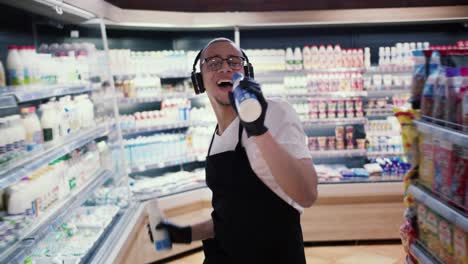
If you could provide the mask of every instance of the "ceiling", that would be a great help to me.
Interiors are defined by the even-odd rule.
[[[185,0],[172,0],[168,1],[154,0],[105,0],[108,2],[121,8],[128,9],[169,11],[188,12],[222,12],[249,11],[253,12],[270,11],[293,11],[316,10],[339,9],[383,8],[402,7],[444,6],[457,5],[468,5],[468,0],[381,0],[377,1],[373,0],[329,0],[325,1],[309,0],[218,0],[193,0],[189,1]]]

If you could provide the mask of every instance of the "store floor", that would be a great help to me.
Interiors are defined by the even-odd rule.
[[[369,245],[347,246],[322,246],[306,247],[305,251],[306,255],[307,263],[316,264],[398,264],[403,264],[406,254],[404,253],[402,245],[396,244],[392,244],[390,245]],[[173,264],[199,264],[203,263],[204,256],[202,251],[201,251],[164,263]]]

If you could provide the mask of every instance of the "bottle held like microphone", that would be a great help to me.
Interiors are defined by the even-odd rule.
[[[235,104],[240,118],[243,121],[248,123],[256,120],[260,117],[262,109],[259,101],[256,95],[240,87],[239,83],[244,79],[244,75],[241,73],[235,73],[232,78],[233,88],[234,86],[233,92]]]

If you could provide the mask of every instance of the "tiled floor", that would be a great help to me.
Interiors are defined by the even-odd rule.
[[[331,246],[309,247],[305,248],[307,263],[318,264],[403,264],[404,262],[405,254],[401,245],[364,245],[360,246]],[[201,251],[185,257],[169,262],[171,264],[199,264],[203,263],[204,256],[202,251]]]

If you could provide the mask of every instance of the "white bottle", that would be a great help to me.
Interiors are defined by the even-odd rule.
[[[9,46],[8,48],[7,63],[7,68],[9,84],[12,85],[20,85],[24,83],[24,69],[18,50],[17,46]]]
[[[233,90],[235,101],[236,107],[238,111],[240,119],[246,122],[253,122],[259,118],[262,110],[260,103],[255,95],[247,91],[239,86],[239,82],[244,78],[243,74],[239,73],[233,74],[232,80],[234,91]]]
[[[301,49],[298,47],[296,47],[294,51],[294,69],[297,70],[302,70],[303,68],[303,59]]]
[[[314,45],[310,50],[311,57],[310,60],[311,65],[311,69],[317,69],[318,67],[318,63],[319,55],[317,46]]]
[[[12,115],[10,118],[15,134],[16,139],[15,140],[15,148],[17,152],[23,153],[26,149],[26,132],[23,126],[20,115]]]
[[[41,148],[43,143],[42,129],[38,118],[35,112],[35,107],[28,107],[23,109],[22,107],[21,112],[23,116],[22,121],[23,119],[23,125],[26,131],[26,151],[33,151]]]
[[[86,95],[83,95],[83,106],[85,110],[84,113],[82,122],[82,126],[85,128],[87,128],[91,127],[95,125],[94,118],[94,106],[90,99],[89,98],[88,94],[84,94]]]
[[[342,63],[342,53],[341,46],[339,45],[335,45],[333,51],[333,57],[334,63],[336,68],[341,68],[343,66]]]
[[[7,147],[8,142],[9,144],[9,134],[7,130],[8,129],[7,127],[6,120],[5,122],[4,118],[0,118],[0,134],[2,135],[0,138],[0,165],[4,163],[8,160]]]
[[[304,46],[303,51],[303,63],[304,69],[309,70],[311,69],[311,52],[309,47],[308,46]]]
[[[6,86],[6,77],[4,68],[2,63],[0,60],[0,87]]]
[[[31,70],[32,62],[28,53],[28,47],[26,46],[23,46],[19,47],[19,53],[21,61],[23,65],[23,72],[24,84],[30,84],[31,82]]]
[[[59,137],[59,125],[57,117],[57,114],[55,110],[55,106],[50,103],[45,104],[41,105],[42,111],[41,121],[41,125],[43,132],[44,141],[45,145],[52,145],[56,143],[58,141]]]
[[[292,48],[287,48],[286,53],[286,58],[285,56],[286,64],[286,70],[294,70],[294,67],[295,69],[293,62],[294,64],[294,54]]]
[[[365,47],[364,52],[364,66],[366,69],[370,69],[371,67],[371,56],[370,49],[369,47]]]
[[[66,96],[59,99],[57,112],[59,113],[61,121],[60,122],[60,134],[62,137],[68,135],[72,133],[72,130],[70,126],[71,118],[71,112],[70,107],[71,101],[70,96]]]
[[[168,250],[172,248],[172,243],[169,237],[167,230],[157,230],[156,227],[164,218],[164,216],[158,205],[157,198],[148,202],[146,206],[147,211],[149,219],[150,228],[154,242],[154,249],[159,252],[160,251]]]

